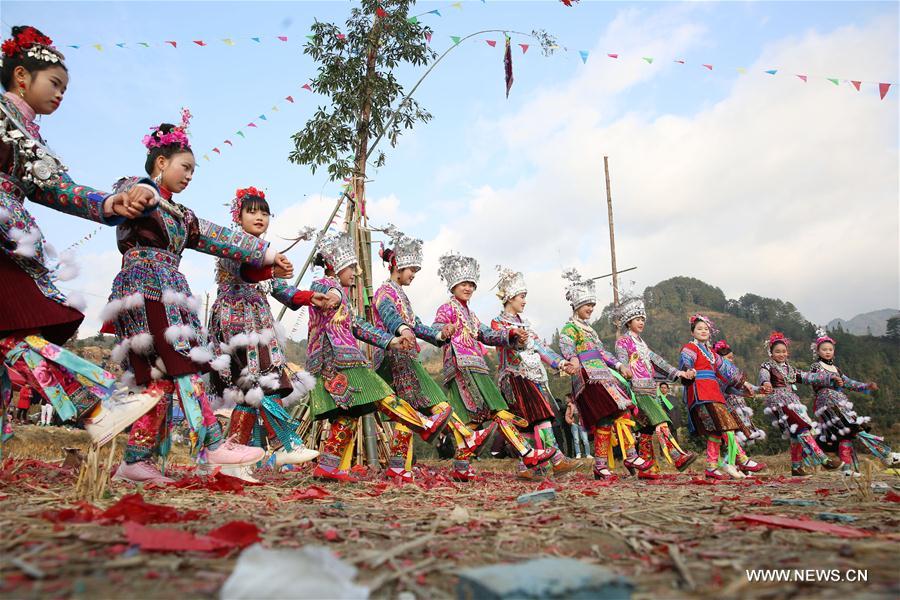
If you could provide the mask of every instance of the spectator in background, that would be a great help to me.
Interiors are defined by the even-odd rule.
[[[41,403],[41,411],[40,426],[47,426],[51,425],[53,420],[54,410],[53,405],[46,398],[42,398]]]
[[[30,407],[33,396],[33,389],[29,386],[25,385],[20,389],[17,404],[16,420],[25,425],[28,421],[28,410]]]
[[[573,446],[575,453],[575,458],[593,458],[590,453],[590,447],[587,432],[583,426],[580,414],[571,394],[567,394],[566,399],[567,404],[566,408],[565,419],[571,430],[573,441]]]
[[[668,382],[661,382],[659,385],[659,390],[662,395],[663,396],[669,399],[673,407],[668,413],[670,419],[672,423],[672,430],[677,431],[679,427],[684,427],[684,423],[681,402],[672,402],[670,396],[669,398],[670,387]]]

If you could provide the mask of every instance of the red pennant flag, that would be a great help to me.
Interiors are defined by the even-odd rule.
[[[215,152],[221,154],[221,150],[220,152],[219,148],[215,147],[214,149],[213,147],[213,152]]]
[[[488,45],[492,47],[495,47],[496,45],[496,40],[485,40]]]
[[[247,124],[247,127],[252,127],[256,128],[257,127],[255,123],[251,122]]]
[[[617,59],[619,55],[614,53],[608,53],[607,56],[614,59]]]
[[[504,64],[506,88],[506,96],[507,99],[514,80],[510,38],[506,37],[505,45]]]
[[[376,11],[376,15],[380,18],[384,18],[387,14],[381,7],[377,7],[375,13]]]
[[[891,83],[879,83],[879,90],[880,98],[883,100],[887,94],[891,85]]]
[[[194,40],[193,42],[197,45],[202,47],[208,45],[202,40]]]
[[[799,75],[795,75],[804,82],[807,82],[808,78],[807,75],[803,75],[797,74]]]
[[[224,143],[229,145],[232,146],[233,146],[233,143],[229,140],[224,140]]]
[[[702,66],[706,68],[711,71],[712,69],[713,71],[713,65],[709,64],[703,64]]]
[[[522,49],[523,54],[525,54],[527,51],[529,47],[529,45],[527,44],[519,44],[519,45]]]
[[[860,91],[861,81],[851,81],[851,84],[858,90],[856,91]]]
[[[308,84],[304,84],[302,87],[302,89],[305,89],[309,91],[312,91],[312,89],[310,85]]]
[[[277,36],[278,39],[283,42],[287,42],[288,41],[288,37],[286,36]]]
[[[342,40],[346,39],[346,35],[344,34],[339,33],[336,37],[341,40]]]
[[[288,101],[292,103],[294,103],[294,101],[293,97],[289,95],[285,99]]]
[[[173,48],[177,48],[177,42],[175,41],[167,41],[164,43],[170,44]]]

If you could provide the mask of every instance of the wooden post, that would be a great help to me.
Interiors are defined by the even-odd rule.
[[[618,307],[619,303],[618,284],[618,274],[616,262],[616,258],[614,232],[614,224],[608,160],[608,156],[604,155],[604,165],[606,186],[608,214],[609,231],[611,258],[614,307]]]

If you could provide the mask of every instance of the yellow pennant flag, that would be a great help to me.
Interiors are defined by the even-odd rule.
[[[455,2],[451,4],[451,7],[456,8],[460,10],[462,10],[462,3],[460,2]]]
[[[232,39],[228,38],[226,38],[222,40],[226,45],[230,46],[234,46],[236,44],[235,43]]]
[[[745,69],[747,68],[739,67],[735,69],[740,73],[742,74],[746,74],[747,70]]]
[[[102,49],[103,49],[101,44],[93,44],[93,47],[98,51],[102,51]]]

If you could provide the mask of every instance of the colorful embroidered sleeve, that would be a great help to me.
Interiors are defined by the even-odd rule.
[[[387,349],[394,336],[386,331],[380,329],[357,316],[355,316],[351,325],[354,337],[364,342],[378,347],[382,349]]]
[[[619,365],[623,364],[626,365],[629,363],[619,361],[617,357],[605,350],[601,342],[598,339],[596,348],[606,365],[612,369],[617,369]]]
[[[685,345],[682,349],[680,355],[678,368],[681,370],[689,370],[694,368],[695,363],[697,356],[694,350],[689,345]]]
[[[577,356],[578,331],[571,325],[566,325],[560,332],[560,339],[559,343],[562,356],[567,360],[571,360]]]
[[[297,303],[295,299],[300,291],[284,279],[274,278],[271,283],[272,287],[270,295],[283,305],[293,310],[298,309],[302,304]]]
[[[798,381],[799,381],[805,384],[826,386],[831,384],[832,378],[830,373],[826,371],[815,372],[811,371],[802,371],[798,369],[796,372]]]
[[[187,247],[214,256],[229,258],[258,267],[264,265],[266,254],[269,248],[269,243],[251,235],[198,218],[190,210],[185,215],[185,222],[188,232]]]
[[[317,292],[325,294],[329,293],[331,290],[335,290],[342,295],[342,292],[340,288],[332,284],[326,279],[312,281],[311,288],[312,292]]]
[[[563,357],[544,345],[539,339],[534,339],[534,345],[535,349],[538,353],[544,363],[555,369],[559,369],[559,363],[563,360]]]
[[[108,218],[103,217],[103,205],[105,201],[111,194],[94,189],[90,187],[77,184],[64,172],[60,174],[59,181],[42,187],[34,186],[29,190],[28,198],[35,202],[64,213],[111,226],[116,225],[124,221],[124,217],[114,215]]]
[[[843,382],[843,388],[853,391],[861,392],[865,392],[869,391],[868,383],[855,380],[846,375],[842,373],[841,378]]]
[[[760,368],[758,380],[758,385],[761,386],[766,383],[771,383],[771,373],[764,363]]]
[[[435,319],[433,323],[433,327],[438,328],[442,328],[443,325],[450,324],[455,324],[457,325],[455,316],[449,303],[445,303],[439,307],[436,313]]]
[[[422,322],[420,318],[416,317],[413,331],[416,337],[436,346],[440,346],[448,342],[450,339],[438,339],[442,328],[438,328],[429,326]]]
[[[395,333],[399,333],[401,327],[407,325],[397,308],[395,302],[386,293],[376,297],[376,308],[386,330]]]
[[[717,377],[727,386],[732,386],[736,387],[741,385],[744,378],[743,374],[735,364],[723,358],[717,358],[716,363]]]
[[[631,353],[630,349],[626,347],[627,341],[625,335],[616,341],[615,348],[615,354],[618,361],[624,364],[630,364],[630,359]]]
[[[675,379],[678,370],[658,354],[651,350],[649,357],[651,362],[658,371],[666,375],[671,380]]]
[[[512,346],[515,343],[510,341],[510,334],[509,330],[497,330],[480,323],[478,333],[478,340],[485,345],[500,347]]]

